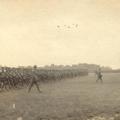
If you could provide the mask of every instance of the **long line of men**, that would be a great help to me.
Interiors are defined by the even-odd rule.
[[[33,73],[32,69],[26,68],[15,68],[5,67],[1,67],[0,70],[0,89],[3,90],[7,90],[21,88],[27,86],[29,86],[30,82],[30,81],[33,77]],[[48,82],[54,80],[52,81],[61,80],[65,78],[71,78],[79,76],[86,75],[88,74],[88,72],[84,70],[85,71],[83,71],[76,69],[72,70],[74,69],[63,70],[65,69],[61,70],[50,70],[42,69],[37,69],[36,71],[38,79],[39,77],[39,82]]]

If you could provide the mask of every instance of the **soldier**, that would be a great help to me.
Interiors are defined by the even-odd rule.
[[[97,78],[96,82],[98,82],[100,80],[102,84],[103,82],[103,76],[101,72],[101,71],[100,67],[98,71],[96,71]]]
[[[5,67],[2,67],[2,71],[0,75],[0,80],[1,78],[0,82],[1,81],[0,87],[1,85],[1,90],[6,89],[4,90],[8,90],[7,86],[8,86],[7,73],[7,71]]]
[[[35,85],[39,93],[41,93],[40,89],[39,88],[38,81],[38,77],[36,72],[37,66],[34,66],[32,72],[31,80],[30,85],[28,90],[28,94],[29,93],[34,85]]]

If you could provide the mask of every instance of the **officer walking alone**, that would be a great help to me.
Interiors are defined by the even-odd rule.
[[[28,89],[28,93],[29,93],[34,85],[35,85],[39,93],[41,93],[41,90],[40,92],[38,81],[39,79],[36,72],[37,72],[37,68],[36,64],[33,68],[31,78],[30,85]]]
[[[102,84],[103,82],[103,76],[101,72],[101,71],[100,67],[98,71],[96,71],[97,78],[96,82],[99,82],[99,80]]]

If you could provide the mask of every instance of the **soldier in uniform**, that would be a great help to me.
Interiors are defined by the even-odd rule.
[[[35,85],[39,93],[41,93],[40,88],[39,90],[38,77],[36,72],[37,68],[36,64],[33,68],[32,73],[30,84],[29,89],[28,87],[28,91],[29,93],[34,85]]]
[[[8,87],[8,80],[6,79],[7,77],[7,72],[5,67],[2,67],[2,70],[0,74],[0,84],[1,90],[6,89],[4,90],[8,90],[7,85]]]
[[[101,81],[99,82],[103,83],[103,76],[101,72],[101,71],[100,67],[98,71],[96,71],[97,78],[96,82]]]

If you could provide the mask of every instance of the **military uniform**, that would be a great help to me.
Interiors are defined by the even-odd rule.
[[[102,79],[103,76],[100,71],[95,74],[97,74],[97,78],[96,82],[98,82],[100,80],[102,84],[103,82],[103,77]]]
[[[41,92],[39,88],[38,79],[39,79],[35,70],[35,68],[32,72],[30,85],[28,91],[29,93],[34,85],[35,85],[39,93]]]

